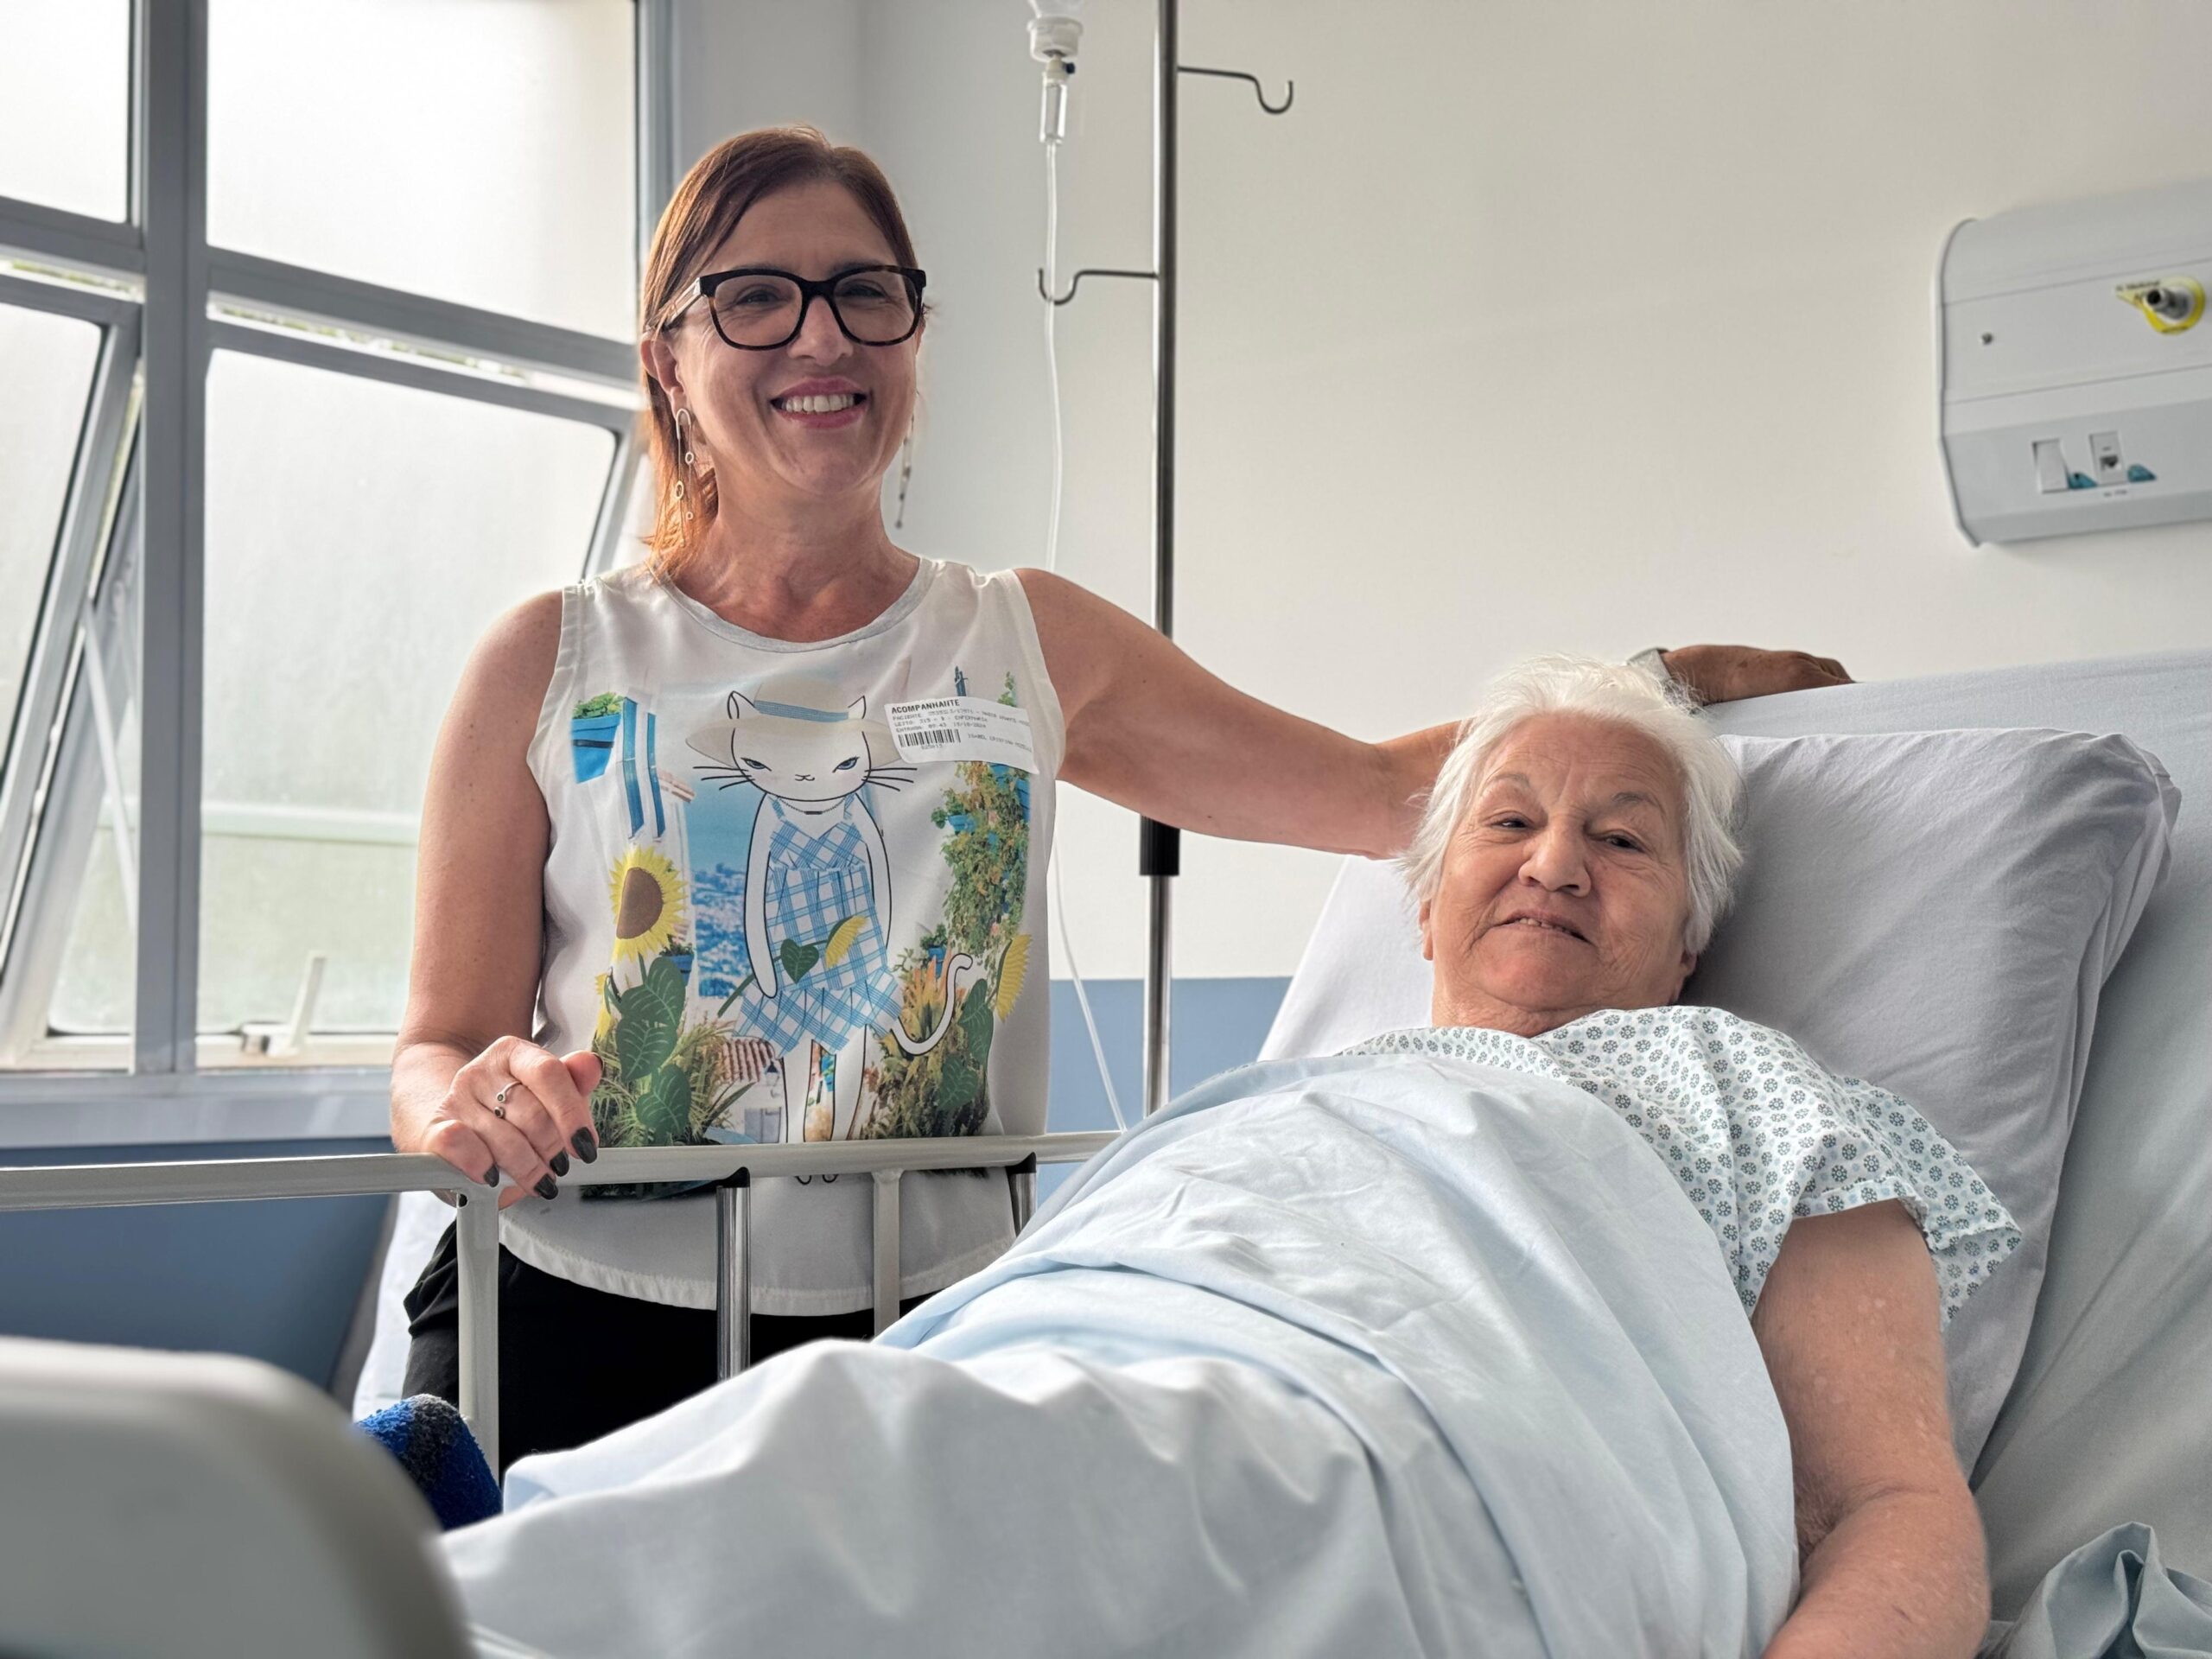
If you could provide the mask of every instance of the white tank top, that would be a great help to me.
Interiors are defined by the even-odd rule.
[[[753,634],[635,567],[565,590],[559,654],[528,757],[551,819],[537,1040],[558,1053],[591,1046],[605,1065],[593,1113],[606,1147],[1045,1131],[1050,1002],[1045,883],[1065,726],[1017,578],[925,559],[905,594],[861,629],[801,645]],[[566,1187],[554,1201],[527,1198],[504,1216],[505,1244],[541,1271],[615,1294],[694,1308],[714,1305],[714,1213],[705,1195]],[[871,1303],[872,1181],[853,1178],[761,1180],[753,1189],[753,1309],[787,1316],[851,1312]],[[910,1173],[901,1180],[901,1296],[934,1292],[995,1258],[1013,1236],[1009,1183],[995,1173]]]

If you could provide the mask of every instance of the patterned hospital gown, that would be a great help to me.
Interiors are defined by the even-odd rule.
[[[1345,1053],[1436,1055],[1567,1082],[1611,1106],[1658,1152],[1718,1239],[1747,1313],[1752,1311],[1792,1219],[1833,1213],[1897,1198],[1922,1230],[1936,1268],[1944,1325],[2022,1241],[2012,1217],[1954,1147],[1907,1102],[1871,1084],[1828,1073],[1789,1038],[1713,1007],[1679,1007],[1601,1011],[1533,1038],[1478,1027],[1417,1028],[1393,1033],[1350,1047]]]

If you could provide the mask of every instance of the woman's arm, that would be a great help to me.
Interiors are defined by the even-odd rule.
[[[1794,1223],[1767,1280],[1752,1322],[1790,1433],[1802,1578],[1799,1602],[1765,1654],[1770,1659],[1971,1659],[1986,1633],[1990,1593],[1980,1518],[1955,1459],[1948,1416],[1936,1274],[1920,1231],[1900,1204],[1891,1201]]]
[[[1700,704],[1730,702],[1802,690],[1818,689],[1854,683],[1839,661],[1800,652],[1707,644],[1663,651],[1661,657],[1669,676],[1689,690]]]
[[[566,1149],[595,1159],[588,1096],[597,1079],[597,1062],[587,1052],[562,1060],[529,1041],[540,969],[543,868],[550,837],[546,807],[526,758],[558,650],[562,598],[556,592],[529,601],[498,620],[473,651],[437,739],[426,792],[418,855],[413,943],[407,1000],[392,1065],[392,1140],[398,1151],[435,1153],[480,1182],[496,1167],[516,1184],[500,1195],[502,1207],[536,1190],[546,1195],[568,1168]],[[490,1109],[493,1093],[513,1081],[501,1119]]]
[[[1417,816],[1416,797],[1432,784],[1452,728],[1441,727],[1442,743],[1410,739],[1386,747],[1363,742],[1252,698],[1207,671],[1165,637],[1122,609],[1049,572],[1020,570],[1068,732],[1064,779],[1160,822],[1209,835],[1385,857],[1402,850]]]
[[[1288,843],[1381,858],[1402,852],[1459,727],[1452,721],[1377,744],[1365,743],[1246,696],[1204,669],[1168,639],[1122,608],[1048,571],[1019,570],[1068,731],[1063,774],[1070,782],[1163,823],[1221,837]],[[1734,646],[1694,646],[1666,653],[1669,671],[1707,702],[1844,681],[1841,667],[1827,659]]]

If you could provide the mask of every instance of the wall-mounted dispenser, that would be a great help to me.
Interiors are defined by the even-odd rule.
[[[1936,295],[1942,449],[1956,517],[1970,542],[2005,542],[2212,518],[2212,323],[2206,321],[2206,289],[2212,287],[2212,180],[2102,198],[2025,208],[1958,225],[1942,251]]]

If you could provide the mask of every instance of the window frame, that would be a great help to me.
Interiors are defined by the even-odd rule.
[[[121,224],[0,196],[0,257],[35,262],[41,275],[0,272],[0,302],[91,321],[104,330],[15,720],[0,746],[0,1146],[191,1141],[253,1134],[358,1135],[383,1130],[390,1066],[359,1063],[385,1038],[315,1043],[335,1064],[296,1058],[238,1062],[239,1037],[198,1031],[204,480],[207,377],[214,351],[232,351],[595,425],[613,435],[613,450],[578,575],[616,563],[638,468],[634,345],[209,245],[206,235],[208,0],[132,0],[129,219]],[[51,1000],[108,778],[86,666],[87,638],[128,642],[135,610],[140,648],[126,666],[142,728],[135,836],[137,992],[129,1039],[58,1037],[48,1028]],[[633,0],[637,265],[675,182],[675,0]],[[486,374],[453,365],[454,358],[520,373]],[[334,327],[344,343],[285,324]],[[100,655],[112,677],[121,667],[111,647]]]

